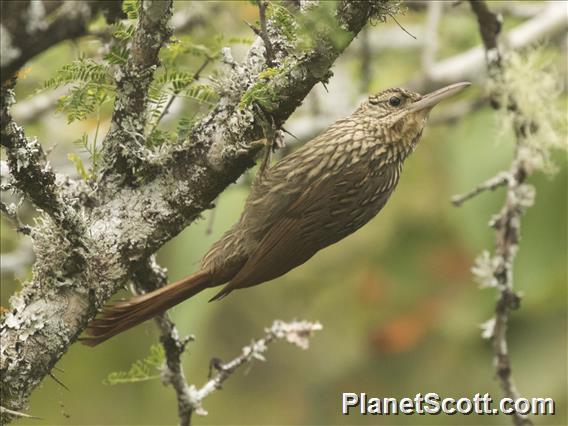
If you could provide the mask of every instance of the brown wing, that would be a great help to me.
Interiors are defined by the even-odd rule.
[[[241,269],[226,287],[211,300],[216,300],[223,297],[235,289],[252,286],[278,277],[307,261],[319,250],[343,238],[354,231],[353,217],[358,213],[346,205],[355,203],[349,202],[361,194],[357,191],[353,191],[353,187],[368,177],[367,167],[362,167],[350,172],[350,176],[340,176],[320,178],[310,185],[295,199],[282,216],[268,229],[255,250]]]

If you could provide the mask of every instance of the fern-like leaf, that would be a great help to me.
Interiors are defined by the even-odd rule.
[[[134,362],[128,371],[122,371],[109,373],[107,378],[102,382],[107,385],[113,385],[145,381],[155,379],[160,377],[160,375],[155,373],[160,371],[161,368],[165,361],[165,353],[163,347],[158,344],[150,346],[150,354],[145,358]]]
[[[116,65],[122,65],[126,63],[128,59],[129,53],[129,49],[125,46],[117,46],[112,47],[111,51],[104,56],[104,58],[109,64]]]
[[[105,84],[112,84],[110,78],[108,65],[98,63],[91,59],[85,58],[81,58],[69,64],[64,65],[56,74],[53,78],[46,81],[43,86],[43,90],[52,89],[68,84],[80,82],[96,84],[100,85]]]

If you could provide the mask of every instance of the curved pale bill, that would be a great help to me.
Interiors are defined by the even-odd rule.
[[[415,102],[409,106],[409,110],[412,112],[420,111],[426,109],[430,109],[432,108],[441,101],[452,96],[472,84],[469,82],[461,82],[447,86],[423,96],[421,99]]]

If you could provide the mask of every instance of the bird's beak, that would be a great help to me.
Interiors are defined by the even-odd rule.
[[[441,101],[446,99],[461,91],[472,84],[469,82],[459,82],[445,87],[425,95],[419,100],[411,104],[409,107],[410,112],[416,112],[426,110],[430,110]]]

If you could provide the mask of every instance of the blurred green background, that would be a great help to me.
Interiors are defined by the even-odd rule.
[[[189,382],[201,386],[207,379],[209,360],[213,357],[229,360],[276,319],[319,320],[325,328],[314,336],[308,352],[278,341],[269,349],[266,362],[256,362],[231,376],[222,390],[204,400],[209,416],[194,419],[195,424],[510,424],[506,416],[341,416],[341,392],[365,392],[370,396],[412,397],[418,392],[457,397],[489,392],[496,399],[502,395],[494,376],[490,343],[481,338],[479,325],[492,316],[496,298],[494,289],[479,290],[469,271],[479,252],[492,249],[494,234],[486,224],[503,204],[504,190],[484,194],[456,209],[449,201],[452,195],[466,191],[510,165],[514,140],[506,136],[497,140],[495,113],[486,105],[451,123],[441,121],[456,105],[448,102],[433,112],[432,120],[415,154],[408,159],[399,187],[378,217],[357,233],[316,255],[310,262],[267,285],[237,292],[217,303],[206,303],[215,290],[200,295],[170,311],[182,335],[195,334],[183,360]],[[538,174],[529,179],[537,189],[536,203],[522,219],[522,239],[515,267],[515,286],[524,296],[521,309],[511,315],[509,339],[515,378],[522,396],[555,398],[557,415],[535,419],[537,424],[567,424],[567,160],[564,152],[554,155],[559,172],[553,176]],[[51,425],[92,424],[177,424],[175,392],[158,380],[114,386],[102,384],[109,372],[128,369],[133,362],[148,355],[150,346],[158,341],[156,328],[151,321],[94,349],[74,344],[52,373],[69,388],[68,392],[48,377],[32,396],[29,413],[42,418],[17,424]],[[372,26],[354,42],[337,62],[327,91],[319,85],[284,127],[305,139],[320,130],[317,120],[329,123],[355,109],[364,93],[403,85],[421,73],[421,46],[374,47],[373,42],[388,33],[402,39],[408,36],[392,20]],[[160,250],[157,260],[169,270],[169,279],[176,280],[194,271],[207,248],[239,217],[254,171],[221,194],[211,223],[210,211]],[[178,2],[176,9],[203,14],[204,22],[177,36],[204,43],[214,35],[253,37],[243,20],[254,22],[258,11],[248,2]],[[94,131],[96,119],[67,124],[65,116],[48,111],[24,123],[29,136],[37,135],[49,154],[54,167],[66,173],[74,169],[66,154],[78,149],[71,143],[82,131]],[[66,42],[28,63],[17,89],[18,99],[25,100],[61,66],[83,53],[96,56],[100,43],[91,36],[76,42]],[[476,20],[466,5],[446,6],[439,27],[439,58],[450,56],[479,44]],[[2,275],[2,307],[30,274],[28,268]],[[550,54],[565,80],[566,74],[565,40],[552,40],[540,46]],[[410,31],[423,27],[427,10],[416,5],[397,20]],[[11,253],[23,244],[11,224],[2,219],[2,254]],[[191,115],[204,107],[185,99],[173,112],[177,117]],[[484,94],[479,83],[457,101],[469,101]],[[505,15],[505,31],[527,19],[512,14]],[[31,209],[24,204],[21,208],[23,220],[33,221]],[[217,63],[206,67],[204,77],[224,68]],[[199,60],[189,57],[186,65],[190,71],[199,67]],[[232,48],[237,59],[246,51],[246,44]],[[566,109],[566,96],[551,108]],[[175,119],[164,126],[175,126]]]

